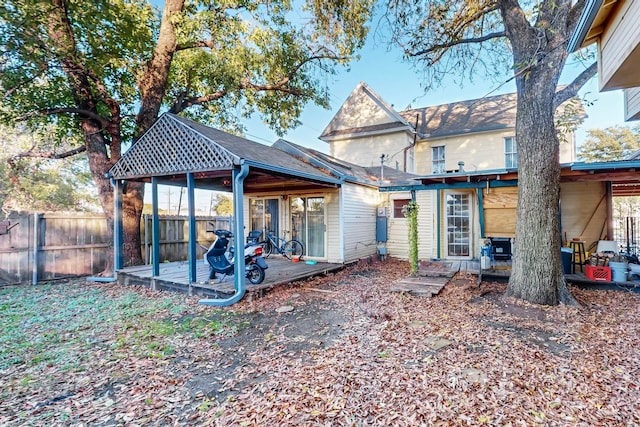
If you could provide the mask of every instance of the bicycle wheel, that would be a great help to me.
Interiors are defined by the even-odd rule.
[[[261,246],[263,247],[263,254],[262,254],[264,258],[268,258],[271,254],[273,250],[273,246],[271,242],[268,240],[261,242]]]
[[[284,251],[284,255],[289,259],[293,257],[297,257],[302,258],[304,250],[303,245],[299,241],[295,240],[291,240],[286,242],[283,246]]]

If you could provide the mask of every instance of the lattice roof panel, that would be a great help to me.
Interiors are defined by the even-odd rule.
[[[209,137],[188,126],[176,116],[169,114],[163,114],[154,124],[121,158],[110,170],[110,176],[116,179],[129,179],[154,176],[161,176],[192,172],[232,169],[234,165],[239,163],[240,157],[225,148]]]

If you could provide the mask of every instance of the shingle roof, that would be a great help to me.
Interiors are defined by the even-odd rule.
[[[515,127],[517,104],[517,97],[515,93],[508,94],[427,107],[407,110],[400,112],[407,122],[415,124],[417,116],[418,120],[417,132],[423,137],[431,138],[511,128]]]
[[[293,175],[303,175],[313,179],[325,180],[332,179],[328,174],[317,168],[277,149],[230,134],[172,114],[164,113],[154,124],[122,157],[109,171],[111,177],[118,179],[130,179],[154,176],[164,176],[179,173],[219,170],[230,170],[242,160],[251,161],[255,166],[285,171]]]
[[[384,169],[384,182],[380,183],[381,171],[380,167],[365,167],[341,160],[310,148],[304,147],[280,138],[273,146],[281,150],[297,156],[304,156],[315,161],[316,165],[319,167],[328,169],[334,174],[345,180],[358,182],[372,185],[387,184],[393,184],[397,185],[406,184],[418,184],[415,180],[416,175],[385,166]]]

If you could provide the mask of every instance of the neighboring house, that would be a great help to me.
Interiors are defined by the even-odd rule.
[[[625,120],[640,120],[640,24],[640,2],[632,0],[588,0],[575,30],[569,42],[568,51],[573,52],[597,42],[599,86],[601,91],[624,89],[625,103]]]
[[[416,174],[435,174],[455,172],[461,170],[474,171],[517,168],[517,142],[515,138],[516,94],[509,94],[397,112],[365,83],[361,81],[352,92],[320,136],[321,140],[329,143],[329,153],[334,157],[365,166],[381,165],[381,159],[388,166]],[[564,135],[560,148],[560,163],[568,163],[576,160],[574,133]],[[579,117],[585,113],[579,105],[576,112]]]
[[[407,224],[401,208],[414,197],[419,205],[419,255],[421,259],[477,259],[484,238],[493,237],[495,245],[504,245],[505,258],[511,254],[512,240],[515,236],[515,225],[517,198],[517,142],[515,138],[516,94],[509,94],[397,112],[362,81],[353,91],[319,138],[329,143],[329,151],[333,156],[362,165],[379,165],[382,153],[386,164],[418,174],[421,178],[412,186],[385,185],[380,190],[386,196],[382,203],[387,208],[389,233],[387,248],[389,255],[404,258],[408,257]],[[565,219],[564,228],[570,238],[587,234],[588,230],[582,230],[579,219],[569,221],[568,217],[594,207],[605,209],[606,205],[598,203],[605,190],[601,182],[587,188],[565,185],[562,194],[579,193],[583,201],[581,209],[572,209]],[[575,138],[571,131],[563,137],[558,161],[568,164],[575,161]],[[568,108],[559,110],[571,121],[578,119],[585,113],[579,104],[573,111]],[[600,233],[599,229],[591,234],[596,241]]]

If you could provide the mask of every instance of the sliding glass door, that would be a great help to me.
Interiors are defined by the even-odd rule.
[[[278,211],[279,199],[250,199],[250,221],[251,231],[258,230],[263,232],[267,231],[279,236],[278,217]],[[266,237],[264,234],[262,238]]]
[[[325,201],[324,197],[294,197],[290,199],[291,201],[291,228],[292,234],[291,238],[298,240],[304,245],[306,256],[316,258],[326,258],[325,248],[326,246],[326,216]]]

